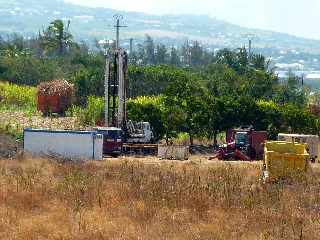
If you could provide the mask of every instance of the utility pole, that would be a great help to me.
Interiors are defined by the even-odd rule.
[[[246,38],[246,40],[247,38],[249,43],[248,46],[248,58],[249,62],[251,61],[252,53],[252,46],[253,40],[257,38],[258,37],[254,34],[242,34],[242,37]]]
[[[249,60],[251,60],[252,50],[252,39],[249,39],[249,54],[248,52],[249,56]]]
[[[130,54],[132,57],[133,49],[133,38],[130,38]]]
[[[123,16],[118,14],[116,15],[114,15],[114,19],[116,20],[116,25],[114,26],[116,29],[116,49],[119,49],[120,47],[120,28],[126,27],[128,26],[121,26],[120,24],[120,20],[123,20]]]
[[[191,53],[189,40],[187,38],[186,45],[187,45],[186,48],[186,56],[187,54],[186,58],[187,56],[186,63],[189,67],[191,64]]]

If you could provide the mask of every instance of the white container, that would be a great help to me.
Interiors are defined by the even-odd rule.
[[[24,151],[31,154],[36,155],[44,155],[55,156],[69,159],[74,160],[103,160],[103,136],[94,131],[75,131],[57,130],[55,131],[51,130],[29,129],[24,129]]]
[[[319,136],[315,135],[311,135],[295,134],[287,134],[279,133],[278,136],[278,140],[280,141],[293,142],[301,144],[305,144],[307,145],[309,150],[310,158],[315,160],[319,159],[320,155],[320,141]]]
[[[189,158],[189,148],[188,146],[172,145],[158,145],[158,157],[162,159],[183,160],[188,160]]]

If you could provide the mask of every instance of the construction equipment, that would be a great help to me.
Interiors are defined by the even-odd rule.
[[[116,49],[109,49],[106,53],[105,89],[105,127],[113,127],[122,129],[123,142],[131,144],[151,144],[154,140],[154,136],[149,122],[135,122],[128,120],[127,113],[127,105],[128,79],[128,56],[125,50],[121,49],[119,43],[119,27],[121,27],[119,22],[122,17],[118,16],[116,17],[117,23],[117,32]]]
[[[102,135],[103,137],[103,154],[112,156],[113,157],[118,157],[122,152],[123,144],[122,133],[122,129],[118,128],[110,127],[98,127],[93,129],[97,131],[97,133]]]
[[[307,152],[305,144],[298,144],[290,142],[283,142],[280,141],[276,142],[266,142],[264,149],[264,156],[262,176],[263,182],[270,182],[285,179],[298,177],[307,172],[308,167],[309,163],[309,155]]]
[[[292,142],[294,143],[307,144],[307,150],[310,156],[311,163],[312,162],[316,162],[316,161],[320,155],[319,154],[320,149],[319,147],[320,141],[319,136],[315,135],[311,135],[293,134],[285,134],[281,133],[279,134],[278,135],[278,140],[281,141]]]
[[[262,159],[263,155],[263,144],[267,139],[267,131],[255,131],[252,126],[249,127],[243,127],[235,129],[231,129],[227,131],[226,138],[227,143],[220,146],[217,153],[216,157],[220,160],[236,160],[249,161]]]
[[[152,143],[154,139],[153,133],[151,129],[150,123],[146,122],[134,122],[127,119],[127,109],[126,105],[127,99],[127,91],[128,87],[127,76],[127,63],[128,65],[127,53],[121,49],[117,49],[117,50],[109,52],[106,58],[105,94],[105,127],[112,127],[121,128],[123,132],[123,139],[125,143],[136,143],[145,144]]]
[[[128,121],[127,122],[127,129],[129,137],[127,140],[128,143],[143,143],[147,144],[148,143],[152,143],[154,140],[154,136],[149,122],[137,122],[137,123],[130,120]]]

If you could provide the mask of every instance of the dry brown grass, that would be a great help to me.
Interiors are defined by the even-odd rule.
[[[195,160],[184,164],[178,163],[163,163],[149,164],[128,160],[108,161],[101,163],[62,163],[58,161],[45,159],[0,160],[0,239],[53,239],[57,240],[80,239],[239,239],[320,239],[320,178],[319,169],[299,183],[293,183],[289,185],[279,184],[263,187],[259,186],[259,165],[198,164]]]

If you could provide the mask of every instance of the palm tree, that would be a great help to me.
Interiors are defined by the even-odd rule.
[[[43,32],[43,36],[41,36],[41,42],[43,47],[45,51],[50,52],[58,52],[59,55],[63,55],[66,51],[68,47],[70,47],[73,43],[73,38],[72,34],[69,33],[70,19],[67,24],[66,28],[62,20],[56,20],[52,22],[51,22],[47,29]]]
[[[254,54],[251,58],[251,65],[256,69],[261,70],[268,71],[270,66],[270,61],[265,58],[262,54]]]

